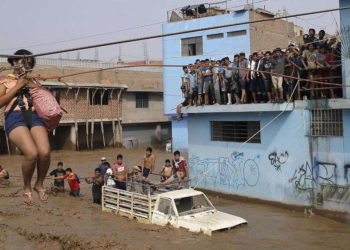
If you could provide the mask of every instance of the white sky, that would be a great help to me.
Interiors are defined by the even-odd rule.
[[[166,22],[168,10],[192,4],[218,2],[219,0],[110,0],[61,0],[57,1],[49,0],[1,0],[1,12],[0,19],[2,24],[0,44],[0,53],[12,53],[19,48],[27,48],[35,53],[53,50],[118,40],[161,33],[161,24]],[[263,7],[274,12],[285,7],[289,14],[293,14],[339,7],[339,0],[269,0],[262,2],[255,0],[255,7]],[[334,34],[337,30],[337,24],[339,24],[339,13],[335,12],[333,14],[329,13],[306,16],[289,20],[307,29],[313,26],[316,30],[325,29],[327,33]],[[144,56],[143,42],[122,45],[122,59],[127,60],[142,60]],[[158,59],[162,57],[161,39],[147,40],[148,54],[151,59]],[[116,60],[119,50],[117,45],[98,49],[99,59],[106,61]],[[81,58],[94,59],[95,49],[81,52]],[[242,5],[247,0],[233,0],[228,2],[228,7]],[[109,34],[53,44],[58,41],[64,41],[109,32]],[[76,58],[76,51],[69,54],[63,54],[62,58]],[[147,26],[135,29],[141,26]]]

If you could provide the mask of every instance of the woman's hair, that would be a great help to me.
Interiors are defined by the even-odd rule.
[[[25,49],[20,49],[15,52],[14,55],[19,56],[23,55],[24,56],[28,55],[32,55],[33,53]],[[9,64],[14,65],[14,61],[21,59],[21,57],[10,57],[7,59]],[[36,59],[34,57],[30,57],[31,59],[29,67],[33,69],[36,63]],[[28,57],[23,57],[24,60],[28,60]]]

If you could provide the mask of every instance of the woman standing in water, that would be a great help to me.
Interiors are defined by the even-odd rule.
[[[48,198],[43,183],[48,171],[50,163],[50,148],[47,129],[42,119],[37,114],[34,109],[29,93],[29,89],[36,87],[36,83],[28,79],[22,74],[33,69],[35,65],[35,58],[31,57],[15,58],[8,58],[8,62],[15,68],[13,73],[4,78],[0,79],[0,108],[5,106],[5,131],[8,135],[10,140],[20,149],[23,154],[22,170],[24,185],[24,203],[28,205],[34,205],[31,182],[36,167],[37,169],[37,179],[33,189],[38,195],[40,201],[47,202]],[[23,49],[17,51],[14,55],[31,55],[32,53]]]

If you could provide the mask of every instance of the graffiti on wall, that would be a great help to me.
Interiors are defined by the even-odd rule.
[[[349,178],[350,173],[349,168],[350,170],[350,164],[348,164],[344,166],[344,178],[346,182],[346,184],[350,184],[349,182],[350,180],[350,176]]]
[[[289,157],[288,151],[283,152],[285,153],[278,154],[275,152],[273,152],[268,155],[268,160],[270,161],[271,167],[272,165],[275,169],[275,170],[280,172],[281,171],[283,166],[287,161]]]
[[[295,189],[300,192],[309,191],[313,189],[315,181],[311,166],[310,165],[308,161],[306,161],[306,163],[301,165],[298,169],[296,169],[293,176],[289,179],[289,183],[295,184],[294,185]]]
[[[321,162],[317,162],[316,164],[315,175],[317,179],[317,184],[333,184],[337,183],[337,178],[336,171],[337,165],[333,163]]]
[[[251,158],[246,157],[243,152],[234,152],[228,157],[211,158],[201,159],[197,156],[193,156],[189,159],[189,163],[191,167],[193,175],[193,183],[197,185],[199,181],[202,187],[203,186],[211,185],[215,187],[219,185],[228,186],[237,189],[243,186],[248,186],[253,187],[257,185],[259,180],[259,167],[256,161],[261,157],[257,154],[255,157]]]

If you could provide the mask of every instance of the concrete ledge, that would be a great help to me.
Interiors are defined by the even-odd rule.
[[[308,100],[306,101],[302,100],[298,101],[300,100],[295,101],[295,109],[350,109],[350,99],[339,98],[337,99],[328,99]]]
[[[266,103],[262,103],[260,104],[255,104],[223,105],[215,105],[199,106],[195,107],[195,106],[187,108],[187,107],[182,108],[182,113],[188,113],[186,114],[197,113],[220,113],[243,112],[279,112],[284,110],[288,111],[292,111],[294,108],[294,103],[290,103],[288,106],[287,103],[279,104]]]
[[[266,103],[256,104],[224,105],[216,105],[198,106],[186,107],[182,108],[182,113],[186,114],[207,113],[224,113],[247,112],[272,112],[291,111],[295,109],[309,109],[307,110],[316,109],[350,109],[350,99],[337,98],[339,99],[329,99],[307,100],[297,100],[288,104],[287,103],[279,104]]]

